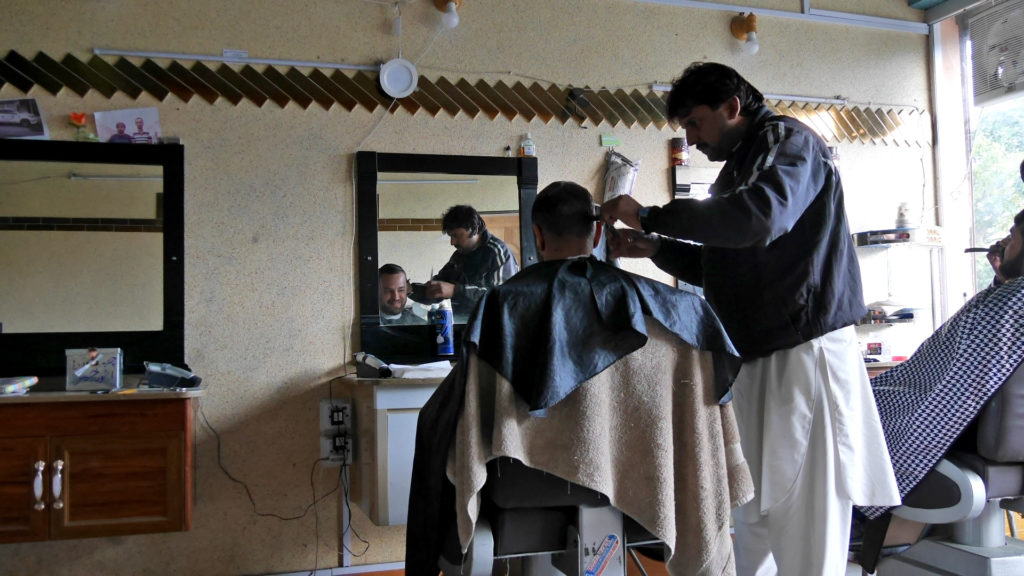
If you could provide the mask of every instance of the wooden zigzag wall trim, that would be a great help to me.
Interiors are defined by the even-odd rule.
[[[493,121],[500,116],[510,121],[518,117],[531,121],[585,124],[679,130],[664,114],[665,96],[664,92],[548,85],[478,80],[474,83],[462,78],[453,82],[442,76],[432,80],[420,76],[416,92],[396,102],[380,91],[375,73],[312,68],[305,72],[293,66],[283,71],[270,64],[261,70],[247,64],[193,61],[188,66],[177,60],[168,60],[162,65],[149,58],[136,63],[121,56],[111,61],[94,54],[86,62],[68,53],[59,61],[41,51],[31,60],[11,49],[0,61],[0,88],[9,84],[27,95],[36,85],[57,97],[65,89],[83,98],[92,89],[109,98],[120,91],[135,99],[145,92],[162,102],[172,94],[187,103],[197,96],[211,105],[222,98],[237,106],[245,99],[262,108],[269,100],[281,108],[292,102],[306,110],[315,103],[327,111],[336,104],[350,111],[360,107],[371,112],[383,107],[394,114],[400,107],[413,116],[421,111],[435,118],[443,112],[453,118],[461,113],[472,119],[482,116]],[[766,103],[780,114],[795,117],[812,127],[829,143],[847,142],[922,148],[931,146],[931,121],[928,113],[914,107],[887,106],[881,107],[826,104],[795,101],[770,100]]]

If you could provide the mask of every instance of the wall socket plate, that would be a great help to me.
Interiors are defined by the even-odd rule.
[[[319,426],[320,458],[325,459],[324,466],[338,466],[352,463],[354,446],[353,435],[354,427],[352,405],[349,399],[336,399],[320,399],[319,404]]]

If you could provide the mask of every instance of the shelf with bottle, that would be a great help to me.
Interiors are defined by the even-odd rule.
[[[942,228],[935,226],[922,226],[920,227],[907,227],[877,230],[871,230],[851,234],[856,248],[885,247],[897,244],[909,244],[927,246],[942,246]]]

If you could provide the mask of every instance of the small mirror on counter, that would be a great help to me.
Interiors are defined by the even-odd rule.
[[[101,348],[92,347],[85,349],[69,349],[65,351],[67,360],[67,391],[79,391],[114,390],[120,388],[123,375],[123,356],[121,348]]]

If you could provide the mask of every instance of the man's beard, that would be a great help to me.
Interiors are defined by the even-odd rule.
[[[1024,248],[1018,252],[1014,258],[1008,260],[1004,259],[1001,263],[999,268],[999,272],[1007,281],[1021,276],[1024,269]]]
[[[703,144],[697,145],[698,151],[704,153],[710,161],[718,162],[727,160],[744,134],[744,128],[737,126],[725,127],[717,144],[713,146]]]

